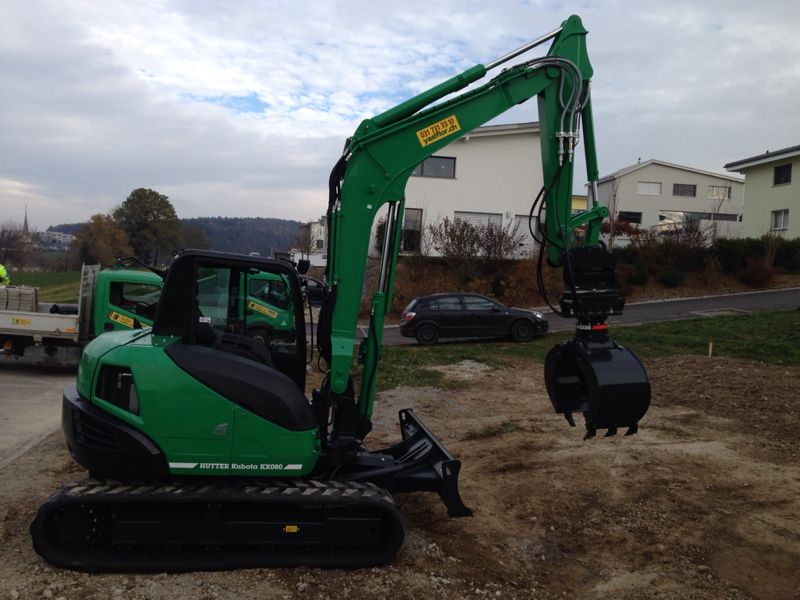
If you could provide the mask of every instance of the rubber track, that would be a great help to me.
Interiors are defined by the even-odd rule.
[[[392,497],[387,491],[373,484],[327,480],[201,479],[141,482],[102,481],[90,479],[67,485],[50,497],[40,508],[30,528],[34,549],[48,562],[56,567],[93,572],[152,572],[295,566],[355,568],[376,566],[390,561],[402,545],[404,535],[402,522]],[[300,543],[287,536],[289,543],[248,541],[241,543],[226,541],[205,543],[195,527],[188,535],[195,538],[182,544],[138,540],[132,545],[114,544],[110,539],[115,514],[126,507],[151,507],[162,515],[171,510],[183,511],[188,506],[213,507],[212,516],[227,505],[246,506],[251,510],[253,504],[268,517],[270,508],[283,511],[276,519],[292,524],[294,511],[300,523],[304,509],[324,513],[323,528],[330,526],[327,515],[346,512],[343,522],[347,527],[349,517],[380,519],[379,536],[378,542],[358,543],[358,531],[342,535],[342,521],[337,525],[335,541],[323,536]],[[82,512],[89,506],[102,516],[97,519],[99,533],[93,536],[91,545],[64,544],[55,532],[54,517],[68,507],[76,507]],[[211,532],[226,525],[221,518],[211,524]]]

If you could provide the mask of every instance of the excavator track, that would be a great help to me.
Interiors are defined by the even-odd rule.
[[[210,570],[263,567],[304,566],[346,568],[370,567],[386,563],[396,554],[404,538],[403,524],[390,493],[373,484],[324,480],[173,480],[136,482],[88,479],[63,487],[41,506],[30,528],[35,551],[52,565],[69,569],[99,572],[128,572]]]

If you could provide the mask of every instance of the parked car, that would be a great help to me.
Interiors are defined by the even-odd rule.
[[[426,345],[435,344],[440,338],[451,337],[510,337],[513,341],[526,342],[538,335],[544,335],[548,329],[548,323],[541,313],[530,310],[508,307],[485,296],[468,293],[439,293],[413,299],[401,314],[400,333],[405,337],[415,337],[420,344]]]

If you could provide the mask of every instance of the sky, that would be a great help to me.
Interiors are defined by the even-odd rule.
[[[800,143],[800,37],[796,33],[800,4],[797,0],[743,1],[663,0],[555,2],[524,0],[327,1],[95,0],[6,0],[0,7],[0,221],[22,221],[26,206],[31,225],[41,230],[58,223],[86,221],[92,214],[111,212],[134,189],[146,186],[169,196],[180,216],[254,216],[311,220],[325,213],[328,174],[358,123],[478,63],[486,63],[555,28],[572,13],[580,15],[589,32],[587,44],[594,71],[592,94],[600,175],[652,158],[721,173],[725,163]],[[534,101],[505,112],[494,124],[538,120]],[[586,180],[578,171],[576,189]],[[530,57],[545,53],[541,46]]]

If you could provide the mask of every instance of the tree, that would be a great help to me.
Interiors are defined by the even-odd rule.
[[[123,204],[113,211],[112,216],[119,226],[127,233],[133,253],[154,265],[158,260],[158,256],[167,257],[177,250],[181,241],[181,224],[168,197],[153,190],[144,188],[139,188],[132,191]]]
[[[183,222],[181,230],[181,238],[180,247],[186,249],[209,249],[211,246],[203,229],[197,226],[184,223]]]
[[[441,220],[429,225],[428,229],[433,247],[446,259],[451,260],[457,273],[466,281],[476,277],[480,260],[478,256],[480,249],[481,229],[464,220],[458,218],[451,220],[446,217]]]
[[[126,232],[109,215],[95,214],[76,234],[72,244],[73,249],[77,254],[80,261],[89,264],[100,264],[105,267],[114,264],[117,258],[133,254]]]
[[[505,227],[491,223],[481,229],[481,237],[479,243],[481,249],[484,257],[491,262],[495,262],[510,259],[518,248],[521,242],[521,236],[518,232],[517,224],[509,222]]]
[[[19,223],[12,221],[6,221],[0,224],[0,264],[5,264],[10,255],[16,252],[21,231],[21,227]]]
[[[310,255],[314,249],[314,247],[311,230],[312,222],[310,221],[302,225],[301,225],[296,236],[294,238],[292,242],[292,247],[300,252],[301,258],[310,258]]]

